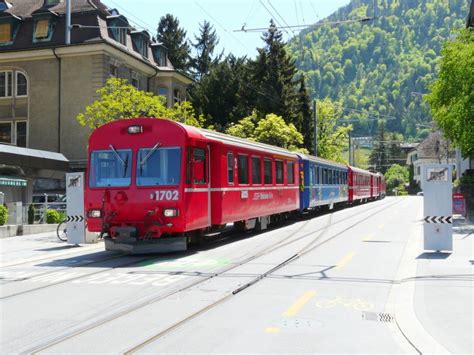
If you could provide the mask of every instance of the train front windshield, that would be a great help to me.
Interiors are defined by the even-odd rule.
[[[112,147],[111,150],[101,151],[93,151],[91,154],[90,164],[89,185],[91,187],[121,187],[130,186],[131,180],[132,150],[127,149],[121,150],[117,150]]]
[[[178,185],[180,181],[181,149],[176,147],[166,147],[168,148],[146,149],[139,149],[137,157],[137,186],[148,186],[171,185]]]

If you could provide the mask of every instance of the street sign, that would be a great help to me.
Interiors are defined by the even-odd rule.
[[[452,251],[452,184],[452,167],[447,164],[427,164],[422,166],[421,187],[422,185],[424,200],[424,250],[447,251]]]
[[[465,217],[466,217],[466,205],[465,196],[461,193],[456,193],[454,194],[453,195],[453,214],[461,215]]]

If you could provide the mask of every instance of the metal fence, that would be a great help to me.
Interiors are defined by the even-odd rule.
[[[31,203],[35,209],[34,223],[46,223],[46,219],[47,215],[46,211],[50,209],[55,210],[60,213],[66,215],[66,202],[46,202],[44,203]],[[22,207],[22,220],[24,224],[28,224],[28,213],[29,205]]]

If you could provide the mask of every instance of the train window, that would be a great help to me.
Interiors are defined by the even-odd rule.
[[[316,167],[316,184],[320,184],[321,182],[321,177],[320,175],[321,171],[320,167]]]
[[[119,150],[113,149],[106,151],[93,151],[91,154],[89,184],[92,187],[102,187],[125,186],[129,186],[131,182],[132,150]]]
[[[228,182],[229,184],[233,184],[234,182],[234,158],[233,153],[228,153],[227,156],[227,166],[228,178]]]
[[[248,156],[243,155],[239,155],[238,158],[238,183],[241,184],[248,184]]]
[[[206,176],[206,170],[207,172],[206,163],[206,158],[205,149],[199,148],[193,148],[193,162],[203,162],[203,167],[204,173],[202,179],[196,179],[196,177],[194,177],[194,183],[197,184],[201,184],[205,183],[207,179]]]
[[[294,184],[294,163],[292,162],[287,162],[287,180],[288,184]]]
[[[276,160],[275,162],[276,176],[276,184],[283,184],[283,162],[281,161]]]
[[[180,180],[181,149],[176,147],[168,148],[154,148],[139,149],[137,157],[137,169],[136,180],[137,186],[177,185],[179,184]]]
[[[309,170],[309,186],[313,186],[316,182],[316,177],[315,175],[316,167],[312,165],[310,165]]]
[[[267,184],[272,184],[272,164],[271,160],[267,159],[264,159],[264,183]]]
[[[252,184],[262,184],[261,165],[261,161],[260,157],[252,157]]]

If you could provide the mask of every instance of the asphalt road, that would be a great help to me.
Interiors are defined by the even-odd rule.
[[[3,260],[0,288],[1,333],[0,352],[69,353],[183,352],[216,353],[261,352],[298,353],[302,352],[387,353],[415,352],[394,321],[393,290],[407,242],[421,231],[422,198],[387,198],[379,201],[293,222],[260,234],[248,233],[180,253],[161,256],[126,256],[105,252],[98,246],[73,250],[59,246],[51,247],[50,256],[22,254],[18,245],[13,246],[17,259]]]

